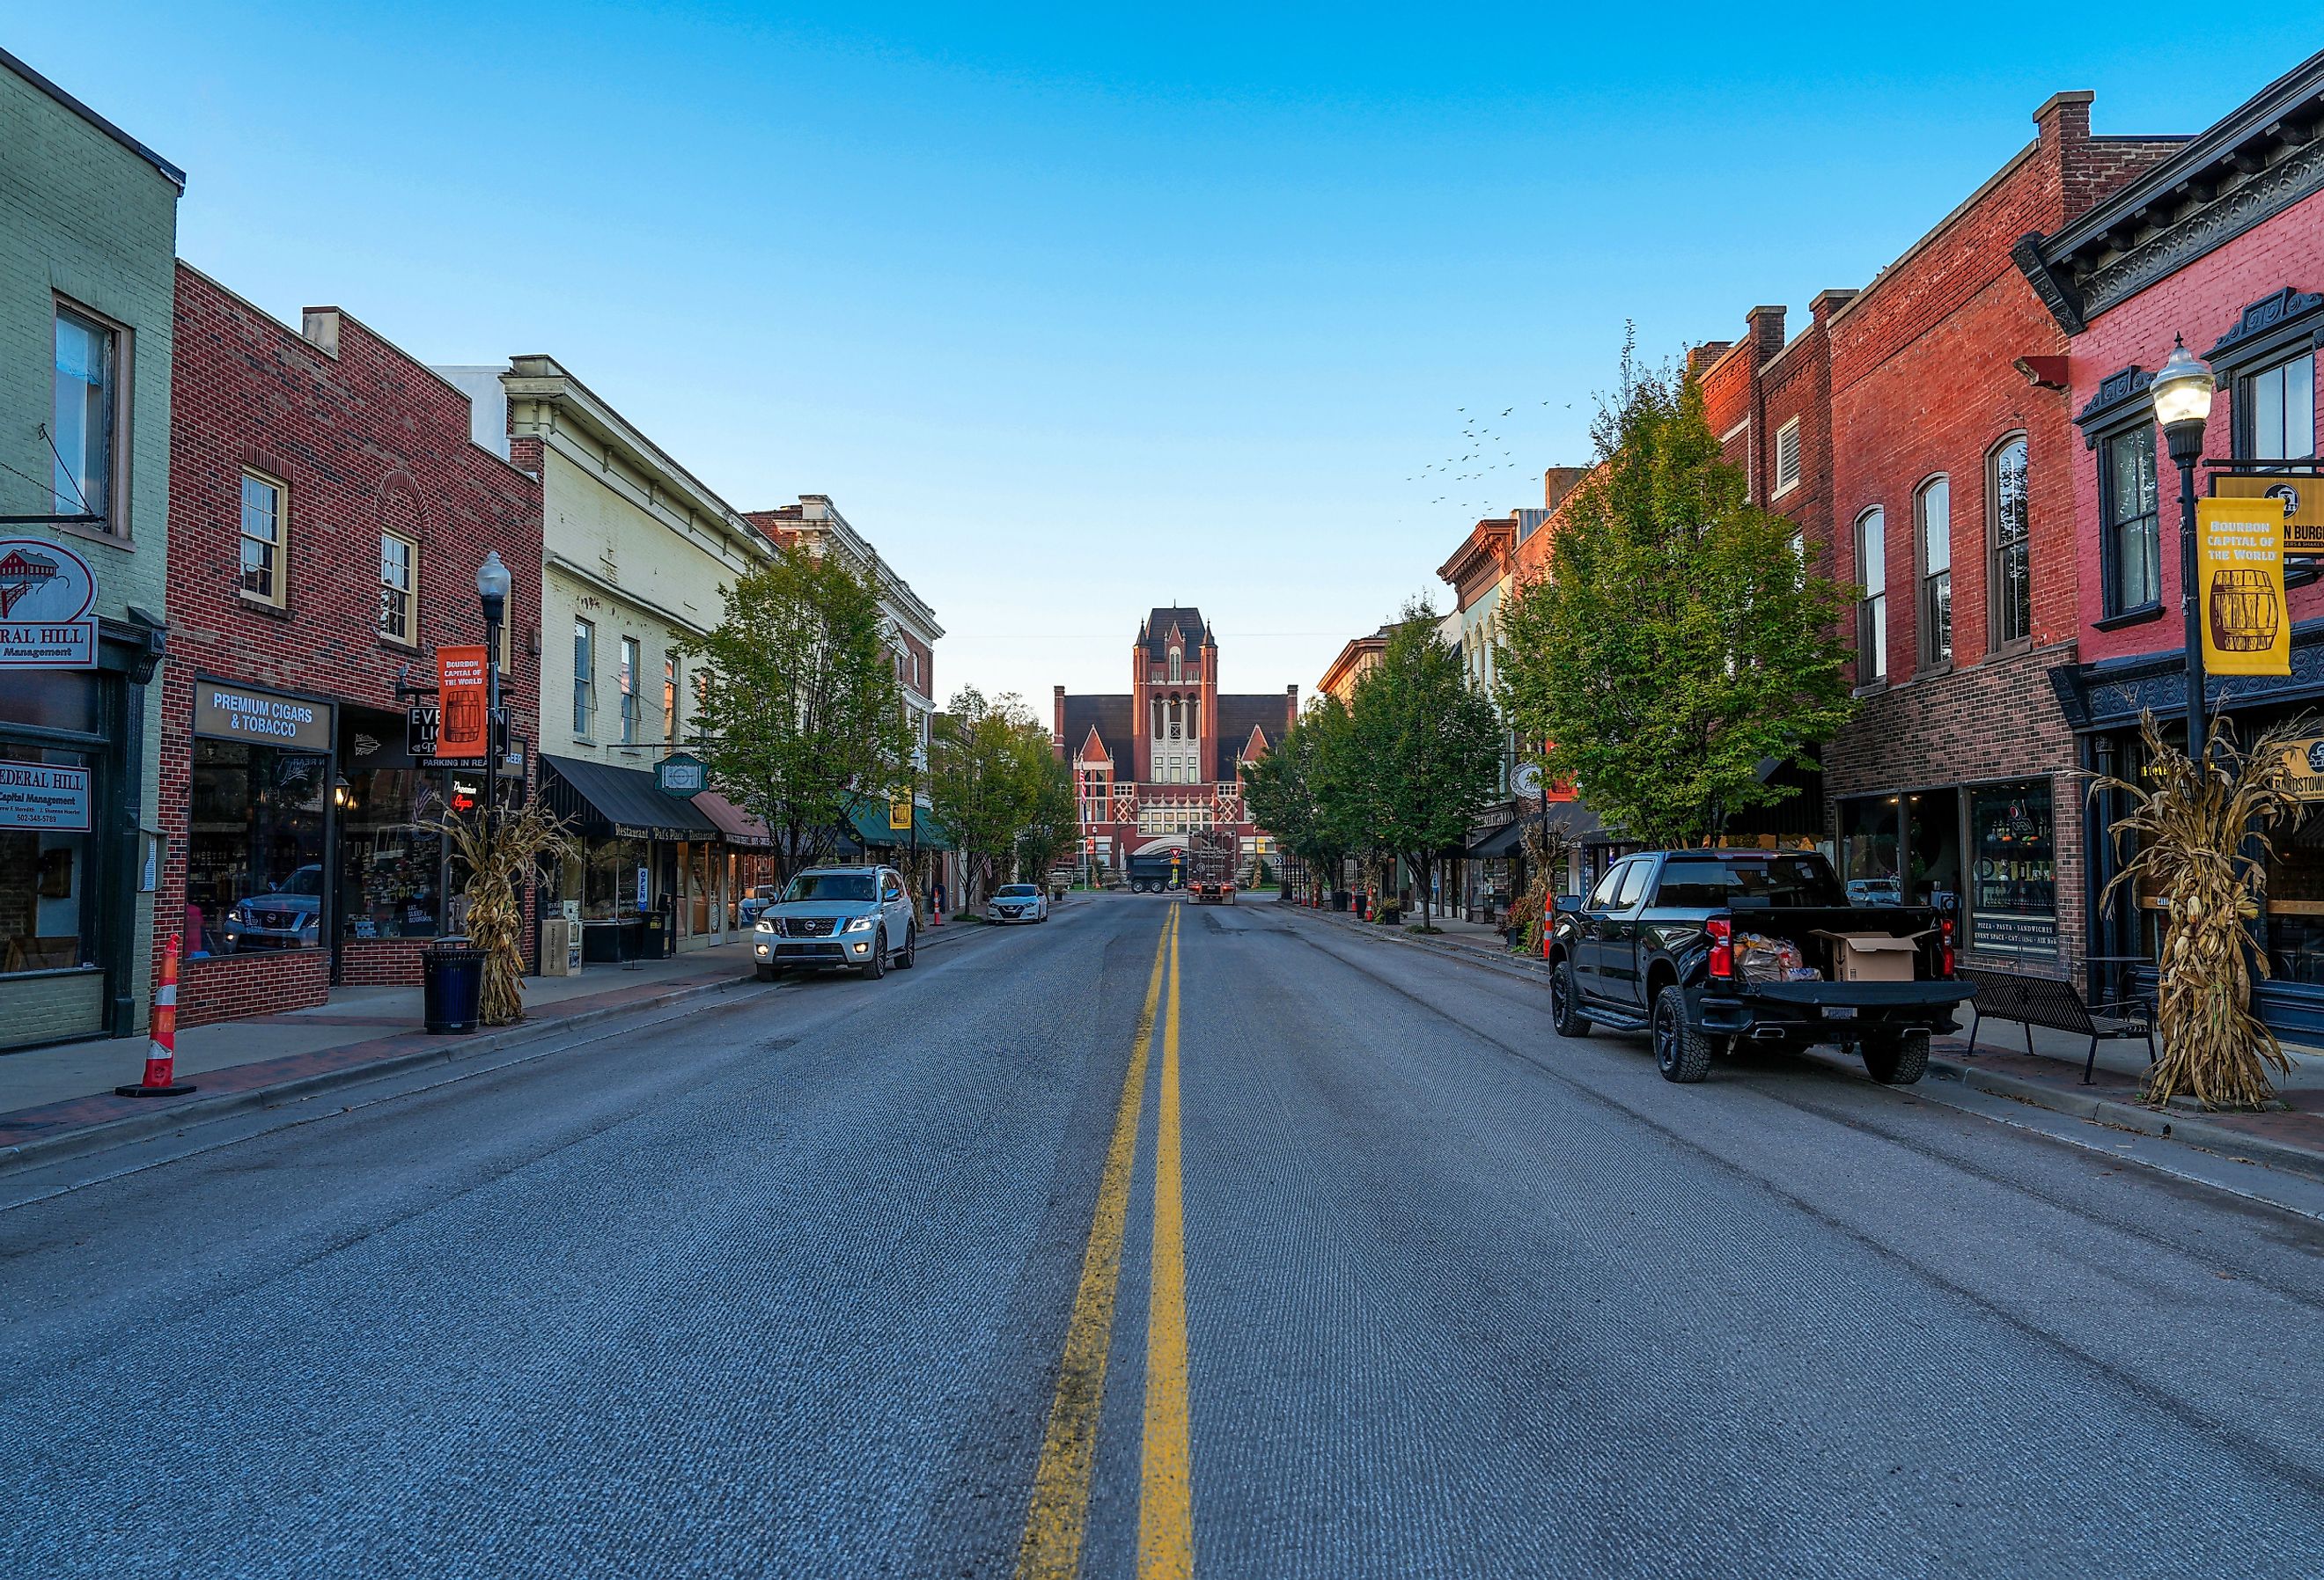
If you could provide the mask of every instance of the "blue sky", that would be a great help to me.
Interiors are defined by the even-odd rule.
[[[1127,642],[1149,605],[1199,604],[1220,633],[1230,690],[1309,689],[1338,646],[1423,589],[1476,516],[1537,502],[1543,467],[1586,457],[1592,395],[1609,384],[1628,317],[1652,356],[1739,332],[1744,309],[1865,282],[2032,136],[2031,110],[2057,88],[2095,88],[2098,133],[2194,132],[2324,42],[2295,22],[2220,30],[2194,8],[2118,1],[2098,30],[2018,6],[1655,7],[1170,8],[1151,13],[847,6],[82,4],[14,11],[0,42],[189,170],[181,254],[276,314],[336,303],[430,362],[552,353],[741,508],[827,492],[939,611],[938,683],[1025,692],[1123,688]],[[1462,407],[1492,423],[1507,464],[1452,497],[1408,477],[1462,450]]]

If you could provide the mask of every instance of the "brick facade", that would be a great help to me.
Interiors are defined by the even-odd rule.
[[[2048,784],[2058,947],[2012,954],[2019,967],[2070,973],[2082,953],[2081,848],[2072,735],[2046,677],[2051,668],[2073,662],[2079,629],[2074,485],[2080,447],[2061,380],[2066,337],[2011,257],[2019,237],[2057,226],[2177,146],[2175,140],[2091,138],[2088,94],[2060,94],[2036,111],[2037,139],[1862,291],[1819,317],[1829,339],[1830,489],[1823,557],[1840,581],[1866,585],[1856,550],[1857,522],[1880,511],[1886,597],[1886,673],[1857,672],[1862,711],[1824,751],[1825,782],[1847,867],[1849,818],[1925,801],[1928,825],[1902,882],[1910,899],[1924,889],[1970,887],[1980,863],[1967,787],[1996,781]],[[2017,439],[2024,440],[2030,629],[2004,640],[1989,598],[1999,457]],[[1949,496],[1950,651],[1923,642],[1923,560],[1917,514],[1940,480]],[[1975,893],[1964,955],[1978,959]]]
[[[430,684],[436,647],[485,640],[473,577],[486,551],[496,550],[512,574],[504,690],[515,735],[538,744],[541,502],[539,481],[471,441],[468,398],[338,309],[309,310],[295,331],[191,268],[179,265],[171,494],[170,651],[162,670],[161,826],[168,841],[154,931],[180,931],[185,916],[196,676],[333,701],[341,708],[335,764],[344,772],[362,748],[346,721],[349,706],[401,716],[397,672]],[[180,1024],[191,1025],[323,1003],[329,990],[333,952],[325,948],[233,954],[187,962],[180,975]],[[283,485],[282,607],[245,596],[239,579],[241,485],[246,469]],[[410,534],[420,545],[411,642],[394,641],[379,631],[381,527]],[[416,982],[420,939],[341,939],[340,980],[373,984]],[[326,847],[326,875],[337,873],[338,851]]]

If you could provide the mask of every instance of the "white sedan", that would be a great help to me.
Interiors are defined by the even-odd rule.
[[[985,920],[995,924],[1016,922],[1046,922],[1050,913],[1047,893],[1038,886],[1023,882],[1000,886],[988,900]]]

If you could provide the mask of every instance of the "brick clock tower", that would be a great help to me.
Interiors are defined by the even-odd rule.
[[[1082,697],[1054,688],[1052,729],[1055,750],[1074,771],[1084,854],[1099,867],[1118,871],[1130,856],[1185,848],[1194,835],[1228,835],[1238,841],[1240,868],[1255,857],[1272,857],[1272,842],[1247,820],[1238,764],[1262,755],[1297,718],[1298,688],[1292,684],[1277,694],[1223,694],[1219,688],[1219,651],[1214,633],[1198,608],[1157,606],[1143,621],[1130,650],[1130,692]]]

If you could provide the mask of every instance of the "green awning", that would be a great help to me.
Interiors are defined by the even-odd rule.
[[[848,831],[854,843],[867,850],[907,850],[912,845],[914,830],[890,829],[888,802],[882,800],[859,799],[850,815]],[[918,846],[924,850],[951,850],[953,842],[926,808],[914,807]]]

